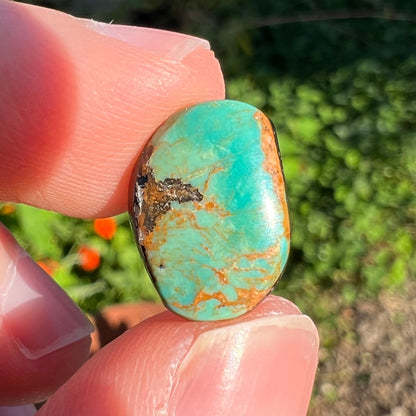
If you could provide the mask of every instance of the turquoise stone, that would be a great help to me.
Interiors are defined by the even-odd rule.
[[[282,272],[288,258],[290,233],[283,172],[276,138],[272,124],[262,112],[251,105],[231,100],[221,100],[198,104],[173,115],[157,130],[142,152],[133,175],[131,187],[130,213],[137,243],[149,273],[165,305],[174,312],[189,319],[201,321],[222,320],[240,316],[255,307],[272,289]]]

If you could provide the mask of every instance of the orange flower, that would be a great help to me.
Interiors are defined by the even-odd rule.
[[[98,251],[90,247],[86,246],[81,246],[78,250],[79,260],[79,264],[81,268],[85,271],[93,271],[99,267],[100,263],[100,255]]]
[[[94,230],[96,234],[105,239],[108,240],[112,239],[116,232],[117,228],[117,224],[114,218],[110,217],[108,218],[96,219],[93,224]]]
[[[44,259],[46,260],[41,260],[37,261],[37,264],[47,273],[51,276],[52,276],[59,266],[59,263],[56,261],[52,259]]]
[[[12,214],[15,210],[16,208],[14,204],[11,204],[7,203],[3,205],[2,205],[0,209],[0,213],[3,215],[8,215]]]

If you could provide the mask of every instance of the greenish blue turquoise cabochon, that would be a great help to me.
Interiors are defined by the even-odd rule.
[[[283,172],[274,128],[268,118],[258,109],[245,103],[229,100],[220,100],[198,104],[173,115],[156,131],[139,158],[132,180],[130,196],[130,212],[137,243],[149,273],[165,305],[175,313],[192,320],[222,320],[237,317],[254,308],[273,288],[280,276],[288,258],[290,231]]]

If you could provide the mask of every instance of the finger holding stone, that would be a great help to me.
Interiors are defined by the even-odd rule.
[[[0,51],[3,58],[0,67],[0,146],[0,200],[22,202],[74,216],[85,217],[109,216],[127,210],[126,198],[129,178],[135,161],[144,144],[159,125],[174,112],[188,105],[224,96],[224,85],[220,67],[206,41],[192,37],[165,32],[99,24],[51,10],[3,0],[0,4]]]
[[[306,416],[316,370],[318,354],[318,335],[315,327],[309,318],[301,314],[290,301],[270,295],[255,309],[242,317],[231,320],[218,322],[202,322],[188,321],[169,312],[165,312],[149,319],[128,331],[94,355],[74,376],[57,391],[40,411],[38,416],[86,414],[124,414],[146,416],[161,414],[169,416],[198,416],[213,415],[248,416],[257,415]]]

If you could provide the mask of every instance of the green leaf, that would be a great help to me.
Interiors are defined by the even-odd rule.
[[[16,210],[16,214],[18,222],[24,235],[25,240],[24,244],[36,259],[48,257],[56,259],[59,259],[62,254],[62,250],[58,242],[58,236],[56,232],[56,225],[60,220],[59,214],[54,213],[24,205],[19,205]]]

